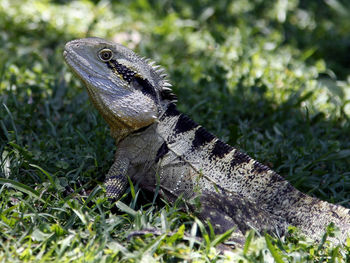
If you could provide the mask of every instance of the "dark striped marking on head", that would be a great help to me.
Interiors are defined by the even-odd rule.
[[[167,142],[163,142],[163,143],[159,149],[158,150],[156,155],[155,162],[156,163],[166,155],[169,151],[169,149],[166,143]]]
[[[229,145],[219,140],[218,139],[215,143],[214,147],[211,152],[211,158],[216,157],[223,158],[227,153],[231,152],[233,148]]]
[[[117,62],[118,61],[111,59],[113,60],[111,60],[107,62],[106,63],[109,68],[116,72],[123,77],[123,79],[129,83],[133,80],[135,75],[136,75],[136,72],[135,72],[124,65]]]
[[[138,76],[136,72],[124,65],[112,59],[106,63],[108,67],[118,74],[126,81],[130,84],[134,85],[136,89],[140,90],[142,93],[146,95],[151,97],[152,99],[157,100],[157,94],[155,89],[152,85],[147,79],[143,79],[142,77]]]
[[[234,167],[240,164],[244,163],[248,163],[251,159],[248,155],[237,150],[234,154],[232,159],[231,162],[231,167]]]
[[[179,117],[174,129],[176,134],[181,133],[183,133],[191,130],[199,126],[198,125],[197,123],[196,123],[191,119],[187,116],[183,114],[182,113]]]
[[[134,79],[133,83],[135,84],[136,82],[136,89],[142,90],[141,91],[142,93],[148,96],[149,96],[155,100],[157,100],[157,94],[154,87],[152,85],[147,79],[144,79],[138,76],[137,75]]]
[[[202,146],[210,142],[215,139],[215,136],[209,132],[207,131],[202,127],[200,127],[200,128],[196,130],[194,139],[192,142],[192,148],[194,149]]]

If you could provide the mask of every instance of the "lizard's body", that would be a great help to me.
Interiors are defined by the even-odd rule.
[[[266,231],[283,235],[288,225],[294,225],[311,238],[319,239],[328,224],[334,222],[341,230],[340,240],[345,240],[350,230],[350,212],[346,208],[328,203],[306,195],[297,190],[288,182],[268,168],[221,141],[184,115],[178,112],[173,101],[174,95],[170,93],[169,84],[164,80],[159,71],[125,47],[97,38],[90,38],[68,42],[66,46],[65,57],[67,62],[87,86],[90,98],[110,126],[112,135],[116,139],[117,149],[114,163],[109,172],[105,181],[108,197],[119,198],[127,186],[127,176],[140,183],[141,187],[154,191],[157,185],[157,175],[159,179],[160,193],[170,201],[174,201],[181,195],[186,201],[197,197],[201,206],[196,212],[203,219],[209,219],[218,233],[237,226],[236,238],[242,239],[246,230],[253,228],[261,232]],[[112,58],[108,58],[109,50],[112,51]]]

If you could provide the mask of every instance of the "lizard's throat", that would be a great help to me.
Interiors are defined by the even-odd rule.
[[[111,131],[111,136],[117,141],[121,140],[122,139],[135,130],[135,127],[128,123],[127,119],[120,117],[113,111],[113,107],[107,103],[95,92],[93,88],[87,87],[87,90],[91,101],[109,126]]]

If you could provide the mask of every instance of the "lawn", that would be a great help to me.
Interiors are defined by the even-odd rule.
[[[216,246],[224,236],[215,236],[192,213],[181,210],[182,200],[170,205],[159,197],[145,191],[132,184],[124,198],[116,203],[110,203],[105,197],[103,180],[113,161],[115,147],[107,125],[91,104],[84,88],[64,63],[62,53],[65,43],[70,40],[88,36],[98,36],[124,44],[143,56],[151,58],[164,67],[179,99],[178,108],[220,138],[274,169],[300,190],[318,198],[350,208],[350,19],[350,3],[346,0],[277,0],[160,1],[156,0],[116,1],[70,1],[0,0],[0,262],[239,262],[350,262],[350,239],[339,245],[331,244],[326,238],[337,234],[337,229],[330,225],[321,242],[316,243],[300,235],[297,229],[290,228],[290,236],[281,238],[249,232],[245,246],[222,254]],[[133,235],[136,231],[156,228],[160,235]]]

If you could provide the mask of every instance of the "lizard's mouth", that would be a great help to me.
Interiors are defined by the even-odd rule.
[[[104,78],[104,76],[99,72],[95,70],[93,66],[88,60],[81,56],[79,54],[74,48],[75,41],[72,41],[67,43],[63,52],[63,56],[67,64],[78,77],[85,82],[90,83],[92,78]]]
[[[97,89],[106,93],[113,93],[115,86],[120,86],[114,80],[105,75],[104,75],[97,71],[93,69],[92,65],[87,60],[82,57],[71,48],[66,46],[63,52],[63,56],[66,63],[72,71],[85,85],[88,91],[95,93]],[[124,95],[122,92],[120,95]],[[127,90],[124,91],[127,92]]]
[[[109,91],[109,89],[105,89],[104,86],[98,86],[98,87],[93,83],[97,83],[106,78],[101,74],[97,72],[87,65],[85,65],[81,58],[73,51],[69,51],[66,46],[66,48],[63,53],[64,58],[66,62],[66,63],[72,71],[85,85],[85,86],[89,92],[95,93],[95,89],[100,89],[107,91]]]
[[[100,75],[96,72],[95,72],[90,68],[82,63],[80,63],[79,58],[72,52],[66,51],[68,50],[64,50],[63,55],[65,60],[68,65],[73,71],[75,73],[83,80],[85,81],[86,78],[89,72],[93,73],[93,75]]]

